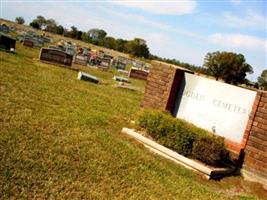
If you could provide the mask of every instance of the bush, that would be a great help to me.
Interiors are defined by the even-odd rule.
[[[146,129],[148,134],[161,144],[185,156],[191,156],[204,162],[211,165],[217,166],[224,158],[226,151],[223,138],[214,136],[206,130],[199,128],[183,120],[174,118],[170,114],[162,112],[151,110],[144,110],[139,116],[137,121],[139,126]]]
[[[207,164],[215,166],[220,166],[223,160],[224,161],[226,158],[228,153],[227,152],[225,148],[224,141],[225,140],[221,137],[211,136],[207,137],[202,137],[196,140],[193,145],[193,152],[192,150],[193,157],[206,163]]]

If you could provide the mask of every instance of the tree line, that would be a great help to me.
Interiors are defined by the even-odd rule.
[[[108,33],[104,30],[95,28],[91,29],[86,32],[79,30],[75,26],[71,26],[70,30],[65,28],[57,23],[54,19],[47,19],[42,16],[37,16],[29,25],[33,28],[46,31],[51,33],[58,34],[68,37],[111,49],[115,50],[120,52],[127,53],[135,57],[157,60],[180,66],[191,70],[197,72],[208,75],[214,76],[216,80],[221,79],[228,83],[236,85],[250,82],[246,78],[247,73],[253,73],[253,67],[246,62],[244,55],[231,52],[219,51],[207,53],[205,57],[203,66],[198,66],[183,62],[176,59],[163,58],[156,55],[151,54],[145,40],[141,38],[135,38],[132,40],[127,40],[119,38],[117,39],[106,34]],[[261,75],[258,79],[256,86],[260,86],[267,89],[267,70],[264,70]],[[25,22],[24,17],[18,17],[15,19],[18,24],[24,24]]]

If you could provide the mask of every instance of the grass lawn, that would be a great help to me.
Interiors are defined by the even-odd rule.
[[[143,94],[139,91],[134,92],[113,87],[115,83],[112,79],[113,73],[81,67],[86,71],[100,78],[101,84],[95,84],[77,80],[77,72],[52,65],[41,63],[37,60],[40,50],[23,47],[18,43],[17,48],[17,54],[11,54],[0,52],[0,172],[0,199],[7,199],[161,199],[257,199],[263,198],[267,194],[260,185],[243,181],[240,177],[225,178],[221,181],[208,181],[195,174],[191,171],[151,153],[141,145],[120,133],[121,128],[129,126],[130,122],[138,111]],[[133,85],[144,88],[144,81],[133,81]],[[77,64],[74,68],[79,68]]]

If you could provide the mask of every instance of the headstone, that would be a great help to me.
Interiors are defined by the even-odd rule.
[[[64,51],[61,47],[56,46],[52,45],[48,46],[49,49],[53,49],[57,50]]]
[[[130,73],[126,70],[123,70],[119,69],[117,71],[123,74],[127,74]]]
[[[108,59],[102,58],[101,61],[100,65],[98,67],[105,70],[108,70],[110,65],[110,59]]]
[[[135,87],[130,85],[131,84],[126,84],[122,82],[121,82],[117,85],[116,86],[117,88],[128,89],[126,90],[136,91],[140,91],[140,88]]]
[[[23,41],[23,46],[32,47],[34,47],[34,45],[33,41],[29,40],[30,39],[26,39],[24,40]]]
[[[43,61],[67,66],[71,66],[72,64],[72,62],[73,56],[68,54],[65,52],[60,50],[47,48],[42,48],[40,54],[40,60]]]
[[[70,55],[74,56],[76,52],[74,47],[72,46],[67,46],[66,49],[66,53],[70,54]]]
[[[139,68],[132,67],[129,73],[129,77],[132,78],[134,78],[142,80],[147,80],[148,72],[143,70],[137,69]]]
[[[120,82],[130,83],[129,79],[124,77],[116,76],[114,76],[113,79]]]
[[[74,63],[86,66],[88,61],[88,57],[83,55],[76,55],[74,61]]]
[[[126,68],[126,63],[118,60],[115,60],[113,64],[114,67],[118,70],[125,70]]]
[[[98,78],[89,74],[85,73],[80,71],[78,74],[78,75],[77,79],[91,82],[98,84],[99,82]]]
[[[6,51],[15,51],[16,40],[12,38],[7,35],[3,34],[0,33],[0,49],[2,49]]]
[[[1,25],[0,26],[0,32],[7,33],[11,32],[10,31],[10,29],[7,25],[3,24]]]

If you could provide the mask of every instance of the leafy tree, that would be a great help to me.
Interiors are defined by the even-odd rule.
[[[88,32],[88,34],[92,41],[96,41],[98,42],[106,37],[107,34],[106,31],[105,31],[101,29],[90,29]]]
[[[89,42],[90,40],[89,36],[87,32],[83,32],[81,36],[81,40],[85,42]]]
[[[32,28],[39,29],[40,29],[40,25],[35,21],[33,21],[29,24]]]
[[[267,69],[266,69],[262,71],[261,76],[258,77],[258,82],[259,86],[263,87],[265,91],[266,89],[267,91]]]
[[[79,30],[78,30],[75,38],[78,40],[81,40],[81,37],[83,32]]]
[[[46,26],[45,30],[49,32],[56,33],[57,33],[57,24],[55,20],[53,19],[48,19],[49,20],[46,20],[45,24]]]
[[[218,52],[208,53],[207,54],[204,59],[204,65],[209,71],[216,79],[222,78],[225,82],[233,84],[244,83],[245,79],[247,73],[253,73],[253,69],[250,65],[246,63],[245,57],[241,54],[237,54],[232,52],[222,52],[216,51]]]
[[[127,52],[133,55],[134,56],[148,58],[149,56],[149,50],[146,44],[145,40],[137,38],[133,39],[135,40],[128,41],[127,46]]]
[[[43,29],[46,25],[46,19],[42,16],[37,16],[35,20],[34,21],[38,23],[40,28]]]
[[[111,37],[106,37],[100,41],[100,45],[102,43],[104,47],[112,49],[116,49],[116,42],[115,38]]]
[[[127,50],[127,40],[121,39],[117,39],[116,41],[116,45],[115,49],[118,51],[122,52],[126,52]]]
[[[18,17],[16,17],[15,21],[19,24],[24,24],[25,22],[24,18],[20,16]]]
[[[64,32],[64,27],[62,25],[58,25],[56,28],[56,33],[62,35]]]

